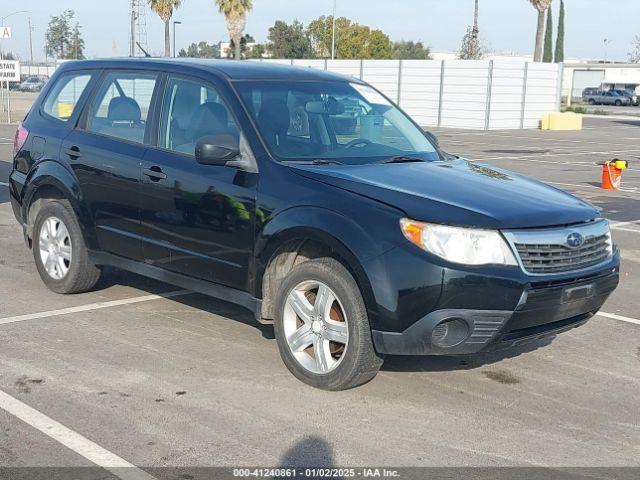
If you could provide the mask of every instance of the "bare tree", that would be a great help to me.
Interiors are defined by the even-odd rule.
[[[478,21],[479,13],[479,0],[475,0],[475,5],[473,25],[469,27],[463,38],[460,50],[457,55],[459,59],[482,59],[486,51],[480,43]]]
[[[241,60],[241,41],[246,24],[246,15],[252,8],[252,0],[215,0],[220,13],[224,14],[229,35],[235,48],[235,60]]]
[[[636,35],[633,40],[632,46],[633,50],[628,54],[628,59],[630,63],[640,63],[640,35]]]
[[[542,62],[543,47],[545,28],[545,15],[551,4],[552,0],[529,0],[538,13],[536,37],[534,56],[534,61],[538,62]]]

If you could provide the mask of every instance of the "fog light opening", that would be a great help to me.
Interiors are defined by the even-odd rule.
[[[447,348],[453,347],[465,341],[469,334],[469,329],[466,321],[459,318],[450,318],[442,321],[433,329],[431,337],[432,343],[438,347]]]

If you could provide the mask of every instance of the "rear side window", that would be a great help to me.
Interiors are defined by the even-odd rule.
[[[70,119],[82,94],[85,90],[91,78],[91,74],[84,72],[76,72],[62,75],[58,80],[47,97],[44,103],[43,110],[46,114],[52,117],[65,122]]]
[[[143,143],[149,110],[157,78],[157,74],[143,73],[112,72],[106,75],[95,97],[89,113],[87,125],[87,130],[92,132],[138,143]]]

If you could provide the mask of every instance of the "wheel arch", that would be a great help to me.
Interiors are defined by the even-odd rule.
[[[352,220],[332,211],[315,207],[297,207],[283,213],[270,222],[263,230],[256,244],[256,255],[253,291],[255,296],[262,299],[262,318],[268,321],[274,318],[274,299],[279,282],[297,265],[309,259],[329,256],[336,259],[348,270],[355,280],[360,290],[370,315],[375,315],[377,311],[375,298],[369,277],[364,266],[366,260],[382,253],[380,246],[373,242],[363,229]]]
[[[28,239],[32,238],[33,229],[36,216],[46,200],[57,199],[63,199],[68,201],[77,217],[85,240],[90,236],[87,227],[88,214],[82,207],[82,197],[79,183],[75,175],[62,165],[52,160],[46,160],[37,164],[27,179],[27,187],[24,193],[22,203],[22,217],[25,221]]]

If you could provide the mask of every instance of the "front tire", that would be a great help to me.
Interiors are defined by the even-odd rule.
[[[71,294],[84,292],[92,289],[100,278],[101,269],[89,261],[88,254],[76,216],[68,201],[64,200],[53,200],[46,203],[38,212],[35,222],[33,235],[32,248],[36,266],[42,280],[49,289],[59,294]]]
[[[283,362],[295,377],[307,384],[325,390],[342,390],[352,388],[367,382],[377,374],[383,360],[374,350],[368,318],[363,298],[355,281],[343,265],[333,258],[321,258],[304,262],[293,269],[279,287],[276,297],[276,316],[274,324],[275,335]]]

